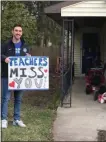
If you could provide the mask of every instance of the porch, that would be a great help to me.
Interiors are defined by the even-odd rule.
[[[61,97],[62,106],[63,104],[64,99],[69,93],[70,95],[70,107],[71,105],[72,99],[71,95],[73,95],[72,90],[72,86],[73,82],[72,78],[73,72],[73,63],[74,65],[74,71],[75,77],[80,77],[84,75],[86,70],[85,66],[87,63],[82,61],[85,61],[86,55],[86,51],[88,52],[89,47],[95,54],[96,52],[95,57],[97,56],[97,52],[99,52],[102,61],[105,62],[106,60],[106,47],[105,49],[106,43],[106,39],[105,41],[106,33],[106,5],[105,1],[85,1],[77,2],[72,1],[68,2],[61,2],[55,5],[45,8],[45,12],[48,16],[54,20],[63,27],[62,29],[62,33],[61,54],[61,82],[61,91],[62,89]],[[91,39],[87,38],[87,43],[83,37],[85,37],[84,34],[96,34],[97,36],[96,40],[95,41]],[[90,43],[89,45],[87,44]]]
[[[62,32],[61,59],[62,57],[61,66],[61,83],[62,81],[61,88],[61,105],[66,104],[65,107],[67,108],[59,107],[57,110],[57,117],[54,123],[53,132],[54,137],[54,141],[98,141],[97,138],[98,134],[98,130],[106,130],[106,122],[105,124],[106,116],[106,106],[105,104],[101,104],[96,101],[93,101],[93,95],[86,95],[85,92],[85,82],[83,77],[80,76],[84,75],[82,71],[83,65],[82,59],[84,55],[83,52],[83,34],[86,33],[97,33],[99,38],[98,39],[98,46],[100,46],[101,59],[102,59],[104,63],[106,60],[106,39],[105,41],[106,33],[106,6],[105,1],[100,2],[102,1],[96,2],[98,1],[90,2],[92,1],[84,2],[80,2],[76,1],[73,5],[73,1],[71,1],[66,3],[64,2],[60,4],[49,7],[45,10],[48,16],[55,20],[58,23],[63,27]],[[72,66],[75,61],[75,80],[73,85],[72,74]],[[97,41],[95,39],[95,50],[97,45]],[[68,109],[69,105],[73,107],[70,109]],[[90,8],[90,13],[89,11]]]

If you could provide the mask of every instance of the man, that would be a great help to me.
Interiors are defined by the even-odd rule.
[[[3,128],[7,128],[8,124],[7,118],[8,112],[8,102],[10,98],[11,92],[12,91],[8,90],[8,64],[10,61],[9,57],[12,56],[27,56],[25,55],[29,56],[30,54],[29,55],[29,50],[27,46],[26,47],[24,40],[20,37],[22,37],[22,33],[23,33],[21,25],[15,25],[12,30],[12,36],[11,40],[4,44],[1,48],[1,74],[2,78],[1,82],[2,88],[2,94],[1,111],[2,127]],[[22,96],[22,91],[14,91],[14,116],[13,125],[17,125],[21,127],[26,127],[26,126],[20,118],[20,112]]]

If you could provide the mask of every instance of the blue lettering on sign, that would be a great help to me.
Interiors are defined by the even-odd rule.
[[[45,64],[44,62],[43,66],[47,66],[47,59],[48,58],[44,57]]]
[[[20,67],[21,65],[25,66],[25,61],[24,63],[23,58],[20,58],[19,65]]]
[[[18,65],[17,62],[17,58],[15,56],[14,58],[10,58],[10,66],[14,66],[12,65],[16,66]]]
[[[47,66],[47,57],[19,57],[17,58],[18,57],[10,58],[10,66],[25,66],[26,65],[26,66],[29,66],[29,65],[34,65],[34,66]],[[19,59],[18,58],[19,58]]]
[[[40,58],[39,61],[39,66],[42,66],[42,58]]]
[[[28,67],[29,64],[30,66],[31,64],[28,59],[29,58],[25,58],[25,63]]]
[[[35,56],[34,61],[34,66],[37,66],[37,62],[36,64],[37,61],[37,58]]]

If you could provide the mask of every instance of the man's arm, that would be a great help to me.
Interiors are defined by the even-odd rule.
[[[10,60],[5,54],[7,45],[5,44],[1,46],[1,61],[6,62],[4,63],[9,63],[10,61]]]
[[[27,56],[31,56],[30,49],[27,45],[27,50],[26,54]]]
[[[8,57],[5,55],[6,44],[2,45],[1,46],[1,61],[6,61],[4,60]]]

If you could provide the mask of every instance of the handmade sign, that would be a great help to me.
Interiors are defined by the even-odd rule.
[[[33,56],[27,57],[29,56],[24,56],[22,57],[10,57],[10,63],[8,65],[8,89],[11,90],[42,90],[49,89],[49,58],[45,56]]]

